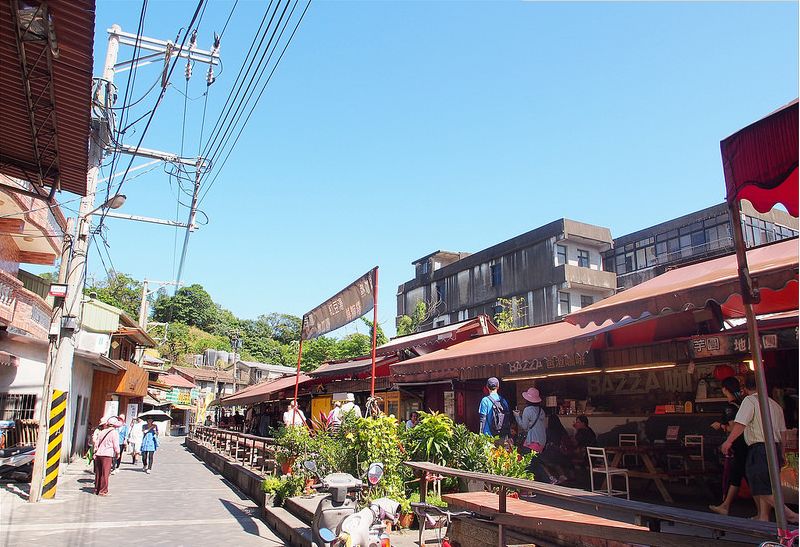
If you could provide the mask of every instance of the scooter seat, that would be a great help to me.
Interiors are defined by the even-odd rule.
[[[18,446],[15,447],[0,449],[0,458],[6,458],[18,455],[24,453],[29,452],[34,450],[34,446]]]

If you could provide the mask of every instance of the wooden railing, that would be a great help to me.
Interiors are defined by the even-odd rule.
[[[524,479],[468,471],[422,462],[406,462],[419,478],[440,475],[481,482],[497,488],[499,494],[498,515],[492,516],[498,525],[499,544],[504,545],[505,526],[527,529],[535,529],[535,523],[528,523],[523,520],[506,519],[502,514],[506,512],[506,496],[508,490],[537,494],[568,502],[571,510],[591,514],[606,512],[629,515],[636,524],[647,526],[651,532],[660,533],[662,523],[672,524],[677,523],[710,531],[714,538],[721,540],[731,535],[739,535],[761,541],[775,539],[777,532],[775,523],[770,523],[697,511],[609,497],[601,494]],[[420,480],[420,499],[423,503],[426,499],[428,480]],[[648,544],[655,545],[672,545],[665,536],[661,542],[656,534]]]
[[[252,470],[264,476],[277,474],[278,465],[275,459],[275,441],[271,438],[245,434],[230,430],[191,424],[188,436],[200,444],[239,463]]]

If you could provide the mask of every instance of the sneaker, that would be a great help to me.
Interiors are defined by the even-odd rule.
[[[146,473],[149,474],[151,473],[150,469],[148,469],[147,468]]]
[[[113,475],[117,473],[118,471],[118,469],[115,469],[109,474]]]

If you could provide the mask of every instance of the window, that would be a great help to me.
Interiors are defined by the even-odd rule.
[[[584,308],[589,306],[593,304],[595,299],[591,296],[581,295],[580,300],[581,298],[581,308]]]
[[[501,285],[502,281],[502,271],[501,264],[497,263],[490,266],[491,274],[491,286],[496,287]]]
[[[623,274],[628,272],[626,267],[625,256],[624,254],[617,254],[615,258],[615,270],[617,274]]]
[[[578,252],[578,266],[580,267],[589,268],[589,251],[578,249],[577,254]]]
[[[36,394],[16,394],[0,393],[0,420],[35,419],[34,413],[36,402]]]
[[[570,294],[565,292],[559,292],[559,315],[565,315],[570,313]]]
[[[437,283],[436,286],[436,292],[437,302],[445,302],[446,296],[446,285],[443,283]]]
[[[556,245],[557,258],[556,265],[563,265],[567,263],[567,250],[566,246],[562,245]]]
[[[425,260],[421,265],[421,274],[424,275],[429,273],[429,260]]]

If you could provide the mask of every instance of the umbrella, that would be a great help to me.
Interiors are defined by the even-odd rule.
[[[150,419],[157,421],[167,421],[173,419],[170,415],[160,410],[152,410],[139,414],[138,418],[145,420]]]

